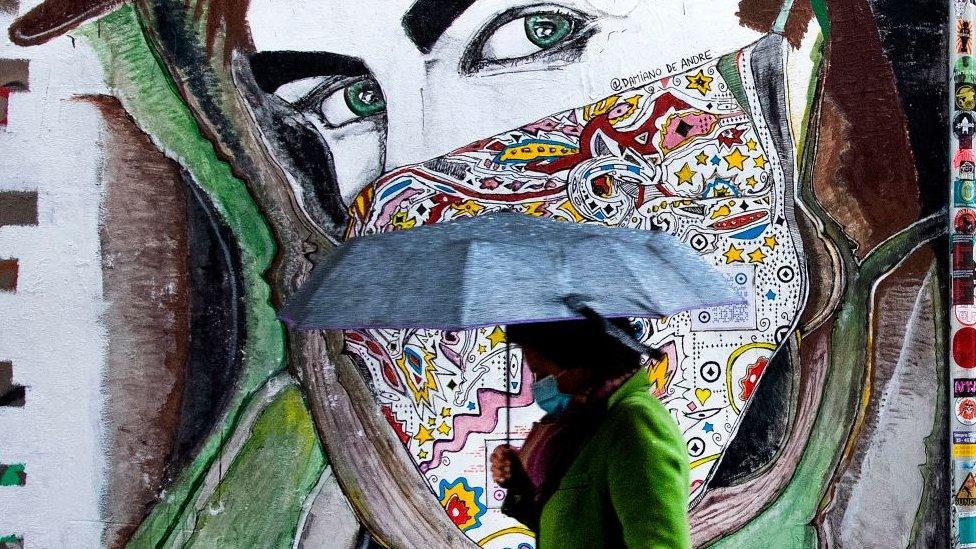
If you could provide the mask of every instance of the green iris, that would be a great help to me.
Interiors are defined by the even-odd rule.
[[[367,117],[384,111],[386,107],[386,103],[378,83],[373,78],[366,78],[351,84],[345,88],[345,101],[350,110],[356,115],[360,117]]]
[[[525,17],[525,29],[528,39],[537,46],[544,49],[551,47],[563,40],[570,35],[573,29],[573,21],[568,17],[560,14],[552,13],[530,15]]]

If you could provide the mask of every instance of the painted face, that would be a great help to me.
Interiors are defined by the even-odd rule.
[[[445,3],[439,0],[382,0],[306,2],[298,0],[251,0],[247,18],[257,53],[280,52],[273,63],[254,67],[257,78],[272,82],[266,89],[300,110],[324,139],[333,158],[341,198],[347,205],[355,194],[384,171],[432,158],[474,141],[555,112],[597,100],[623,88],[656,80],[671,65],[709,52],[713,57],[739,48],[759,38],[760,33],[739,25],[736,3],[699,0],[680,2],[652,2],[641,0],[569,0],[545,3],[507,0],[462,0]],[[281,76],[283,65],[302,64],[308,69]]]
[[[687,444],[693,495],[700,494],[732,437],[774,351],[793,328],[806,296],[806,274],[793,212],[795,171],[782,39],[742,28],[735,14],[737,4],[696,1],[681,3],[573,1],[522,5],[510,1],[442,2],[333,2],[317,4],[260,0],[247,12],[256,51],[250,67],[262,89],[301,116],[330,151],[343,205],[349,205],[345,236],[356,236],[505,210],[578,222],[668,231],[724,272],[748,305],[687,312],[665,319],[635,319],[641,340],[666,353],[648,372],[653,389],[679,424]],[[496,327],[463,332],[382,330],[346,332],[346,347],[371,377],[378,404],[457,526],[474,540],[516,546],[530,534],[499,512],[505,492],[491,482],[485,463],[495,446],[505,440],[503,414],[510,413],[514,439],[525,435],[540,413],[531,403],[531,375],[517,351],[507,356],[503,329]],[[511,393],[512,410],[505,410],[505,393]]]

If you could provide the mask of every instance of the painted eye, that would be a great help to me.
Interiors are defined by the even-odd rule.
[[[575,21],[566,15],[557,13],[539,13],[517,18],[498,27],[483,45],[481,57],[483,61],[498,61],[523,58],[553,47],[572,35]]]
[[[321,114],[327,125],[337,127],[361,118],[367,118],[384,112],[386,108],[386,102],[378,83],[373,78],[363,78],[350,83],[343,87],[334,90],[321,101],[320,108]]]
[[[524,18],[524,26],[526,35],[531,42],[537,46],[544,49],[557,44],[571,34],[573,29],[573,21],[567,16],[560,14],[538,14],[528,16]]]
[[[691,412],[685,412],[683,415],[688,418],[698,421],[710,418],[718,414],[722,410],[719,408],[712,408],[710,409],[701,409]]]
[[[346,103],[350,110],[359,117],[365,117],[374,115],[384,111],[386,107],[386,103],[378,83],[374,80],[370,78],[357,81],[351,84],[344,89],[344,95]]]
[[[353,79],[346,77],[324,76],[316,76],[293,81],[280,86],[274,92],[278,97],[292,105],[298,110],[318,116],[328,127],[338,127],[351,122],[384,113],[387,107],[384,96],[377,81],[370,77],[357,77]]]
[[[469,72],[491,67],[504,67],[534,61],[570,61],[579,56],[586,41],[594,30],[588,26],[589,21],[582,14],[558,11],[515,11],[504,14],[488,25],[468,49],[462,61],[462,71]]]

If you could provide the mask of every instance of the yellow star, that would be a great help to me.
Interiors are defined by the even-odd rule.
[[[427,424],[431,426],[433,426],[435,423],[436,419],[432,417],[427,419]]]
[[[765,168],[766,164],[767,164],[767,160],[764,156],[764,155],[761,154],[753,160],[756,167],[761,169]]]
[[[750,139],[745,143],[748,151],[752,151],[756,150],[757,144],[757,142],[752,139]]]
[[[678,178],[680,184],[689,184],[693,183],[693,179],[697,172],[690,168],[689,164],[685,163],[675,174]]]
[[[751,188],[754,188],[758,183],[758,181],[752,176],[747,177],[745,183]]]
[[[484,354],[486,351],[487,353],[487,347],[484,345],[479,345],[477,349],[479,354]]]
[[[723,157],[730,169],[744,170],[744,162],[748,157],[742,154],[738,147],[734,147],[731,153]]]
[[[499,326],[495,326],[491,333],[488,335],[488,339],[491,344],[492,349],[498,345],[505,341],[505,335],[503,331]]]
[[[758,247],[754,251],[749,253],[748,255],[750,259],[750,263],[762,263],[766,256]]]
[[[448,417],[451,415],[451,411],[448,407],[443,407],[440,413],[441,417]]]
[[[436,429],[443,435],[449,435],[451,431],[451,427],[446,424],[448,423],[441,423],[441,425]]]
[[[700,153],[693,158],[695,158],[698,165],[706,165],[708,160],[708,156],[703,152],[705,151],[701,151]]]
[[[428,452],[426,450],[422,450],[417,454],[419,459],[424,459],[428,456]]]
[[[743,249],[739,249],[734,246],[734,244],[730,244],[728,250],[722,254],[726,260],[726,264],[737,262],[744,262],[742,255]]]
[[[774,250],[778,243],[777,239],[775,235],[771,235],[764,238],[764,245],[768,247],[769,249]]]
[[[714,78],[704,74],[704,72],[700,69],[696,74],[687,77],[688,83],[685,89],[691,89],[699,91],[704,96],[711,90],[710,85]]]
[[[460,212],[473,216],[477,215],[485,207],[470,199],[467,199],[461,203],[452,205],[452,208]]]
[[[413,438],[420,444],[422,445],[434,439],[430,430],[424,425],[420,425],[419,429],[417,433]]]

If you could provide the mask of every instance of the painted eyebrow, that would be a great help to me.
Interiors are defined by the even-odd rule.
[[[429,53],[438,39],[463,12],[477,0],[417,0],[406,13],[401,21],[407,35],[415,44],[422,53]]]
[[[256,83],[261,90],[267,93],[273,93],[282,85],[305,78],[320,76],[345,76],[349,77],[368,76],[370,72],[361,60],[353,57],[326,52],[272,51],[256,52],[248,57]]]

